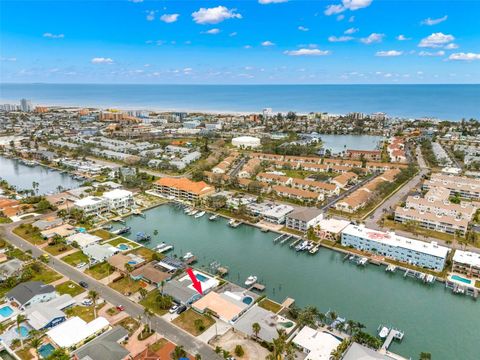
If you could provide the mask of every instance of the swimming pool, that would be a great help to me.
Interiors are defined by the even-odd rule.
[[[26,338],[27,337],[29,333],[29,329],[26,327],[21,325],[19,328],[15,327],[15,329],[16,333],[22,337],[22,338]]]
[[[127,264],[131,265],[135,265],[138,263],[136,261],[132,260],[127,262],[129,263]]]
[[[39,348],[39,354],[41,358],[47,358],[55,349],[52,344],[48,343],[43,345]]]
[[[451,279],[470,285],[472,282],[472,281],[466,278],[456,275],[453,275],[452,274]]]
[[[122,243],[120,244],[116,247],[123,251],[131,249],[130,248],[130,246],[124,243]]]
[[[205,276],[199,273],[197,273],[195,274],[197,279],[202,282],[205,282],[209,280],[210,279]]]
[[[253,298],[249,296],[247,296],[243,298],[242,301],[245,304],[249,305],[253,302]]]
[[[10,317],[13,313],[14,312],[12,308],[8,305],[1,308],[0,309],[0,316],[4,318],[6,318]]]

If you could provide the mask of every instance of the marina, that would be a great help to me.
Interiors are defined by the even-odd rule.
[[[389,350],[415,359],[421,351],[430,351],[434,359],[450,359],[456,356],[455,348],[448,345],[453,341],[462,348],[465,359],[476,359],[476,332],[477,322],[471,320],[480,317],[480,306],[470,296],[455,296],[450,289],[436,282],[427,287],[422,281],[413,281],[398,268],[387,276],[383,266],[349,266],[343,259],[345,255],[325,248],[312,257],[308,252],[295,252],[288,246],[278,246],[272,241],[280,235],[274,232],[264,233],[254,227],[245,225],[233,230],[228,226],[228,220],[220,217],[215,221],[209,221],[208,215],[198,219],[185,215],[182,208],[165,205],[145,211],[145,218],[134,216],[126,218],[126,224],[133,229],[128,236],[133,240],[137,231],[143,231],[151,235],[156,228],[161,235],[152,235],[152,240],[144,245],[154,249],[166,240],[175,247],[170,253],[181,257],[189,251],[197,257],[196,267],[215,274],[222,274],[228,280],[242,286],[250,275],[258,276],[257,282],[264,285],[264,294],[276,301],[281,302],[288,298],[294,298],[298,306],[314,305],[322,312],[332,309],[348,319],[353,319],[364,324],[370,333],[376,333],[379,323],[393,324],[409,335],[401,342],[392,341]],[[379,312],[386,304],[389,311]],[[122,224],[114,224],[114,228],[121,228]],[[352,297],[362,300],[352,302]]]
[[[65,190],[75,188],[80,186],[82,182],[79,180],[66,173],[43,166],[36,163],[29,162],[28,165],[24,164],[21,160],[0,156],[0,179],[6,180],[10,185],[14,186],[19,190],[31,190],[33,182],[38,183],[38,187],[35,192],[41,195],[52,194],[61,190]]]

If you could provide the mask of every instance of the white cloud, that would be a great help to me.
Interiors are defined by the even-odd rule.
[[[17,58],[13,57],[2,57],[1,56],[0,61],[11,62],[16,62],[17,60]]]
[[[136,3],[141,3],[145,0],[128,0],[129,2]]]
[[[289,0],[258,0],[258,3],[264,5],[279,3],[284,3],[288,1]]]
[[[334,36],[330,36],[329,38],[328,36],[328,41],[331,42],[345,42],[353,40],[354,38],[350,36],[339,36],[341,37]]]
[[[92,58],[91,61],[92,64],[112,64],[114,62],[113,59],[109,58],[99,57],[94,57],[96,58]]]
[[[232,37],[237,36],[238,33],[236,32],[232,32],[228,34],[230,35],[228,36]]]
[[[395,38],[399,41],[404,41],[411,40],[411,38],[407,38],[405,35],[401,34],[399,35]]]
[[[43,34],[43,37],[48,38],[57,39],[61,39],[65,37],[64,34],[53,34],[51,33],[47,32]]]
[[[461,52],[463,53],[455,53],[450,55],[448,59],[451,60],[469,61],[476,60],[480,60],[480,53],[465,53]]]
[[[272,42],[267,40],[268,41],[264,41],[260,44],[263,45],[261,46],[268,47],[276,45]]]
[[[244,48],[246,49],[250,49],[253,47],[250,45],[245,45]]]
[[[328,5],[323,13],[328,16],[341,13],[347,10],[355,11],[356,10],[367,7],[371,4],[373,0],[342,0],[342,4],[332,5]]]
[[[302,48],[302,49],[286,51],[283,53],[290,56],[322,56],[329,55],[331,52],[327,50],[311,49]]]
[[[236,9],[229,9],[224,6],[218,6],[211,8],[200,8],[199,10],[192,13],[193,20],[198,24],[216,24],[228,19],[241,19],[242,17],[240,13],[236,13]]]
[[[350,16],[348,20],[348,22],[352,23],[353,22],[355,21],[355,16]]]
[[[336,19],[338,21],[342,21],[345,17],[343,14],[339,14]]]
[[[162,16],[161,14],[160,20],[166,23],[173,23],[177,21],[179,16],[179,14],[163,14]]]
[[[146,18],[147,21],[153,21],[155,19],[155,15],[157,11],[151,10],[149,10],[145,13],[147,13]]]
[[[436,52],[421,51],[417,54],[420,56],[425,57],[432,57],[443,56],[445,55],[445,51],[441,50]]]
[[[353,28],[350,28],[344,31],[344,34],[353,34],[359,31],[359,29],[357,28],[351,27]]]
[[[371,33],[368,37],[360,39],[361,42],[365,44],[367,44],[378,43],[382,41],[385,35],[384,34],[376,33]]]
[[[215,35],[220,33],[221,32],[220,29],[216,28],[212,28],[214,29],[211,29],[207,31],[203,32],[206,34]]]
[[[446,15],[440,18],[435,19],[429,18],[425,19],[420,23],[423,25],[432,26],[438,24],[447,20],[448,18],[448,16]]]
[[[306,32],[309,31],[309,28],[307,28],[303,26],[298,26],[298,30]]]
[[[451,42],[455,40],[454,36],[449,34],[444,34],[440,32],[436,33],[433,33],[427,37],[422,39],[419,44],[418,46],[421,47],[425,47],[436,48],[444,46]]]
[[[386,51],[380,51],[376,52],[375,56],[382,57],[395,57],[400,56],[404,53],[402,51],[394,50],[390,50]]]
[[[459,46],[457,44],[453,43],[449,43],[449,44],[444,47],[444,48],[448,50],[457,49]]]

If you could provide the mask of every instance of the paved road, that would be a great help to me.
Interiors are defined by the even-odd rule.
[[[402,201],[403,198],[407,196],[410,191],[415,188],[418,188],[423,176],[427,174],[429,170],[424,160],[421,152],[420,147],[417,147],[417,160],[420,169],[419,173],[415,176],[406,184],[398,191],[389,198],[381,205],[368,217],[365,221],[366,226],[373,229],[382,230],[382,228],[377,224],[384,214],[384,211],[388,211],[395,208],[398,203]]]
[[[124,305],[127,313],[134,318],[143,315],[144,310],[142,306],[130,301],[125,297],[107,286],[102,284],[90,277],[78,271],[73,267],[57,259],[51,258],[49,265],[53,269],[76,282],[85,281],[90,285],[89,290],[93,289],[97,291],[102,298],[114,305]],[[154,316],[151,320],[151,324],[153,329],[163,336],[176,344],[183,345],[186,351],[192,354],[200,354],[203,359],[221,359],[209,346],[183,331],[160,317]],[[31,250],[33,256],[37,257],[45,253],[45,252],[19,237],[11,232],[14,227],[18,226],[18,222],[11,224],[0,226],[0,236],[3,236],[6,240],[24,251]]]

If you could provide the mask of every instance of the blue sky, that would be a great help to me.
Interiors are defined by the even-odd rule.
[[[479,1],[415,0],[320,0],[312,1],[290,0],[267,0],[219,1],[197,0],[153,1],[146,0],[62,1],[0,1],[0,82],[101,83],[149,83],[266,84],[399,83],[480,83],[480,29],[478,25]]]

